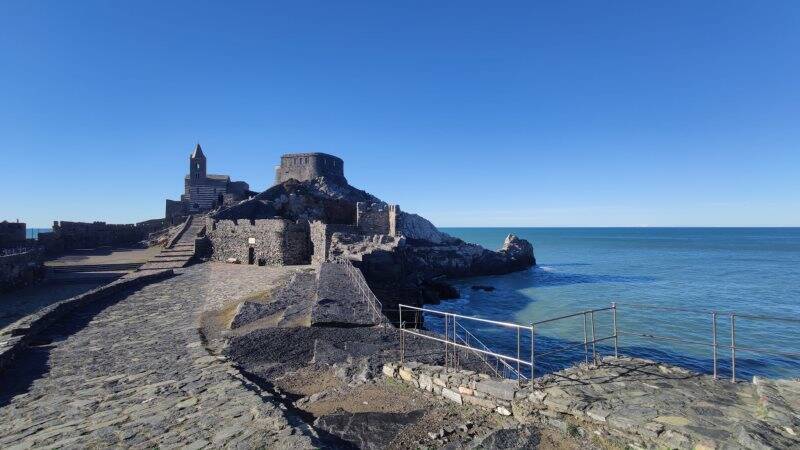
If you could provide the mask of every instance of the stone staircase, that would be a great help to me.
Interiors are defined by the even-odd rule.
[[[189,225],[172,245],[164,249],[138,269],[139,271],[158,270],[181,268],[187,266],[195,254],[195,239],[204,226],[204,221],[205,215],[192,215]]]

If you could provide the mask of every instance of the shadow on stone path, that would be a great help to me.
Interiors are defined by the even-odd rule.
[[[316,433],[299,419],[289,414],[275,397],[244,378],[234,366],[223,357],[210,355],[203,346],[197,331],[198,316],[209,300],[245,295],[264,287],[265,268],[203,264],[182,270],[179,276],[107,300],[72,315],[49,333],[52,343],[34,348],[8,376],[0,389],[5,399],[0,407],[0,448],[171,447],[195,448],[245,445],[251,447],[308,448],[320,445]],[[5,381],[16,377],[15,385],[8,389]]]

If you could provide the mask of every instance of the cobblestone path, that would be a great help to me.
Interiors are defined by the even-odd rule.
[[[203,264],[184,269],[175,277],[108,300],[67,317],[12,367],[0,377],[0,448],[105,448],[109,447],[160,448],[176,447],[197,449],[205,447],[250,448],[256,447],[306,448],[320,445],[313,430],[289,414],[272,395],[249,382],[223,357],[211,355],[206,351],[197,331],[198,316],[206,305],[222,303],[226,298],[238,298],[260,290],[270,281],[266,268],[215,264]]]

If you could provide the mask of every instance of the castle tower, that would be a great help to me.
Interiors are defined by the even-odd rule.
[[[193,180],[204,179],[207,177],[206,165],[207,161],[199,143],[198,143],[192,154],[190,156],[190,180],[195,181]]]

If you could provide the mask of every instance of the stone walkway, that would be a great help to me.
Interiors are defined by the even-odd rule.
[[[203,264],[184,269],[176,277],[109,300],[66,318],[13,366],[0,376],[0,448],[20,448],[152,447],[306,448],[320,445],[313,430],[287,413],[274,396],[244,379],[230,362],[205,350],[197,331],[198,316],[207,303],[218,304],[228,299],[249,295],[263,288],[267,267]]]
[[[175,269],[185,267],[195,255],[195,240],[198,234],[204,226],[205,219],[205,215],[194,215],[189,226],[183,233],[175,244],[169,248],[165,248],[148,260],[146,264],[142,265],[139,269],[141,271],[154,270]]]

